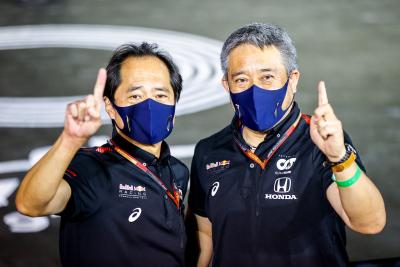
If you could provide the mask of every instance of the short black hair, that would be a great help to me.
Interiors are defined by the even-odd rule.
[[[132,43],[124,44],[117,48],[114,52],[106,68],[107,72],[107,78],[104,93],[103,95],[107,97],[112,101],[114,101],[114,95],[116,90],[121,83],[120,72],[121,66],[124,61],[129,57],[139,57],[152,56],[156,57],[162,61],[167,67],[169,72],[171,85],[173,89],[176,103],[179,99],[182,88],[182,78],[179,69],[170,56],[166,51],[159,49],[158,44],[152,43],[143,42],[139,44]]]

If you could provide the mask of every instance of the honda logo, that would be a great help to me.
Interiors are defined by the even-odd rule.
[[[286,193],[290,191],[291,187],[291,179],[287,177],[283,177],[275,180],[274,187],[274,191],[277,193]]]

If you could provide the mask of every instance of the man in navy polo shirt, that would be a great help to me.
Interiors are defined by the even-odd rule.
[[[211,260],[213,266],[336,266],[346,266],[349,260],[345,250],[345,225],[357,232],[371,234],[380,232],[385,224],[386,217],[383,199],[378,190],[367,176],[359,156],[329,103],[324,83],[318,83],[318,104],[311,118],[302,114],[294,99],[300,74],[297,68],[295,47],[287,33],[276,25],[253,23],[234,31],[223,44],[221,62],[224,75],[222,82],[230,97],[235,110],[235,116],[231,124],[219,132],[197,143],[192,164],[189,207],[195,213],[200,249],[198,266],[208,266]]]
[[[175,106],[182,88],[182,80],[177,67],[169,56],[154,44],[143,43],[139,45],[131,44],[124,45],[116,50],[109,63],[106,70],[100,68],[93,95],[88,95],[85,99],[71,103],[67,108],[63,132],[49,151],[27,174],[21,184],[16,197],[16,203],[19,211],[30,216],[39,216],[53,214],[61,214],[60,239],[61,263],[65,266],[183,266],[186,238],[183,220],[182,201],[187,188],[188,171],[185,165],[170,155],[168,145],[163,141],[173,130]],[[98,129],[101,124],[100,111],[103,100],[114,127],[113,137],[108,143],[100,147],[80,148]]]

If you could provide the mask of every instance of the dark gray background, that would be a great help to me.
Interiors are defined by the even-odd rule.
[[[247,23],[254,21],[275,23],[286,28],[294,40],[298,51],[300,70],[302,74],[298,90],[297,99],[303,112],[311,114],[317,103],[316,84],[321,79],[326,81],[329,99],[345,128],[350,134],[363,159],[370,176],[383,194],[386,204],[388,219],[385,230],[380,235],[366,236],[349,232],[348,249],[352,260],[359,260],[400,256],[400,160],[400,94],[398,87],[400,80],[400,2],[396,0],[356,0],[352,1],[338,0],[257,1],[223,0],[178,0],[164,1],[148,0],[134,1],[124,0],[116,1],[94,0],[21,1],[1,0],[0,5],[0,26],[38,24],[98,24],[139,26],[193,33],[223,41],[231,31]],[[112,53],[105,51],[74,49],[51,48],[47,49],[12,50],[0,51],[0,96],[65,96],[91,93],[97,69],[105,65]],[[52,219],[50,228],[40,233],[24,235],[9,234],[1,219],[0,224],[0,266],[49,266],[58,264],[57,219]],[[228,104],[214,109],[178,117],[175,131],[169,139],[169,144],[192,144],[216,131],[229,122],[233,114]],[[62,129],[0,128],[0,162],[25,158],[32,148],[50,145]],[[8,208],[0,208],[0,215],[15,209],[11,200]],[[100,129],[100,134],[110,134],[109,125]],[[19,173],[10,175],[22,177],[24,173]],[[185,159],[186,163],[190,164],[190,159]]]

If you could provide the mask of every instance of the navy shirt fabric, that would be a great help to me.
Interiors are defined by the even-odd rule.
[[[257,148],[254,153],[264,160],[267,154],[294,122],[301,116],[298,126],[295,130],[274,155],[264,169],[254,161],[245,155],[233,138],[235,138],[245,145],[236,119],[227,127],[212,136],[202,140],[196,146],[191,171],[191,187],[189,197],[189,207],[196,214],[208,218],[212,224],[213,253],[212,266],[301,266],[311,267],[316,266],[347,266],[348,258],[345,248],[346,240],[344,223],[331,206],[326,196],[326,190],[332,182],[331,178],[332,174],[330,167],[325,163],[326,158],[311,140],[310,134],[309,117],[302,115],[296,103],[289,114],[276,128],[269,131],[265,139]],[[345,142],[352,144],[349,136],[345,133]],[[364,170],[359,156],[356,163]]]
[[[184,266],[184,258],[186,239],[183,221],[183,207],[178,208],[162,188],[145,173],[114,150],[112,145],[106,144],[101,147],[87,148],[80,149],[65,173],[64,178],[71,187],[72,195],[64,211],[60,213],[61,217],[60,236],[60,250],[62,266]],[[112,140],[115,144],[148,167],[151,171],[159,176],[167,187],[171,190],[173,178],[181,194],[181,202],[186,193],[189,173],[185,165],[170,155],[168,145],[163,141],[160,159],[128,142],[119,135],[115,135]]]

